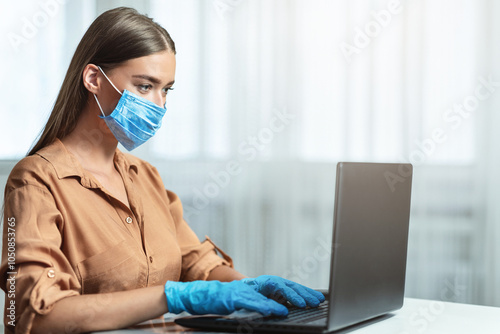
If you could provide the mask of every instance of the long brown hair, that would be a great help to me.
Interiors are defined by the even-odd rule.
[[[90,26],[82,38],[74,54],[50,116],[37,142],[27,154],[32,155],[40,149],[50,144],[57,138],[63,138],[75,128],[81,112],[87,102],[88,92],[83,83],[82,77],[84,68],[88,64],[95,64],[100,66],[105,70],[113,69],[128,60],[149,55],[158,52],[168,50],[175,54],[175,44],[166,30],[150,18],[139,13],[134,8],[120,7],[102,13]]]

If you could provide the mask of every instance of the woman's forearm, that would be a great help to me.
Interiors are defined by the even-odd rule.
[[[168,308],[163,286],[151,287],[127,291],[100,294],[82,295],[64,298],[55,303],[54,308],[46,315],[37,315],[34,321],[32,333],[68,332],[75,333],[123,328],[160,316],[168,311]],[[228,266],[218,266],[211,271],[207,280],[232,281],[247,277]]]
[[[106,330],[122,328],[129,326],[160,316],[168,311],[167,303],[163,286],[151,287],[127,291],[101,294],[83,295],[64,298],[55,303],[54,307],[48,314],[41,316],[37,314],[33,326],[32,333],[55,333],[64,332],[79,333],[100,330]]]
[[[207,276],[207,280],[217,280],[225,282],[227,282],[235,280],[239,280],[247,277],[234,269],[228,266],[222,265],[216,267],[210,272],[208,278]]]

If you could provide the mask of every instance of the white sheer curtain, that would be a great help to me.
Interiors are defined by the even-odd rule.
[[[336,161],[412,161],[415,166],[407,281],[407,296],[500,306],[499,221],[500,180],[496,168],[499,163],[497,115],[500,105],[499,90],[500,26],[495,17],[500,5],[494,0],[428,0],[424,1],[356,0],[210,0],[76,1],[68,0],[19,54],[5,40],[0,58],[11,65],[0,67],[2,78],[12,82],[0,91],[5,104],[0,105],[1,159],[18,159],[27,151],[49,111],[72,52],[86,27],[100,12],[118,5],[134,6],[154,18],[169,31],[177,46],[177,69],[175,89],[169,97],[163,127],[151,142],[133,152],[157,165],[167,187],[179,194],[185,206],[185,216],[201,239],[207,234],[233,257],[238,269],[251,276],[265,273],[281,275],[318,288],[327,287]],[[2,35],[22,30],[22,17],[32,18],[46,1],[25,2],[12,8],[2,3]],[[0,176],[3,183],[13,163],[0,162]]]
[[[0,25],[1,37],[0,42],[1,56],[0,76],[3,80],[1,93],[2,101],[0,108],[0,159],[16,159],[26,154],[49,114],[58,92],[71,57],[83,33],[95,16],[95,6],[93,2],[78,0],[53,0],[37,1],[31,0],[22,2],[6,1],[0,2]]]
[[[477,146],[478,150],[477,168],[475,172],[475,180],[478,185],[480,196],[476,204],[480,219],[478,221],[476,234],[480,235],[479,257],[475,260],[479,261],[479,279],[477,283],[485,289],[479,289],[481,296],[481,302],[490,305],[500,305],[500,185],[500,176],[498,169],[500,162],[500,150],[498,144],[500,140],[500,133],[498,129],[500,122],[500,86],[497,82],[495,96],[485,102],[485,107],[483,111],[478,113],[478,142]],[[478,66],[483,72],[492,74],[496,81],[500,81],[500,42],[500,24],[497,17],[500,12],[500,3],[496,1],[490,1],[482,9],[484,16],[488,18],[486,24],[482,27],[481,32],[486,37],[478,46],[482,53],[482,60]]]
[[[407,295],[445,300],[499,305],[497,258],[500,254],[494,241],[499,237],[494,203],[499,197],[494,187],[477,176],[478,171],[493,167],[489,151],[482,149],[482,144],[495,142],[487,130],[492,124],[489,116],[498,104],[497,91],[485,82],[500,80],[488,47],[500,36],[499,26],[493,26],[495,3],[487,1],[404,1],[400,3],[392,1],[192,1],[151,1],[150,13],[164,25],[177,43],[178,59],[177,87],[168,104],[170,112],[161,131],[145,155],[157,161],[167,183],[182,196],[187,212],[187,218],[200,235],[208,233],[234,256],[240,269],[251,275],[267,272],[284,275],[314,286],[326,287],[328,262],[321,254],[330,240],[335,162],[342,160],[384,161],[412,161],[415,166],[415,173],[408,270]],[[269,131],[272,120],[277,113],[289,115],[287,124],[279,131]],[[231,175],[225,164],[237,160],[240,174]],[[247,151],[254,136],[254,155]]]

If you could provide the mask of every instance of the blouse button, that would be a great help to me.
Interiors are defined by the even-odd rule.
[[[149,256],[150,263],[154,262],[153,261],[153,257],[151,256]]]
[[[55,271],[52,269],[51,269],[47,272],[47,276],[50,278],[54,278],[55,276]]]
[[[130,224],[134,221],[133,220],[131,217],[127,217],[126,220],[127,223]]]

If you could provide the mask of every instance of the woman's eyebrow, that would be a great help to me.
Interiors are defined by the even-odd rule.
[[[142,74],[140,75],[135,75],[131,76],[134,78],[138,78],[147,80],[155,84],[160,84],[161,82],[159,79],[148,75]],[[173,85],[175,81],[172,81],[168,83],[167,82],[166,86]]]

